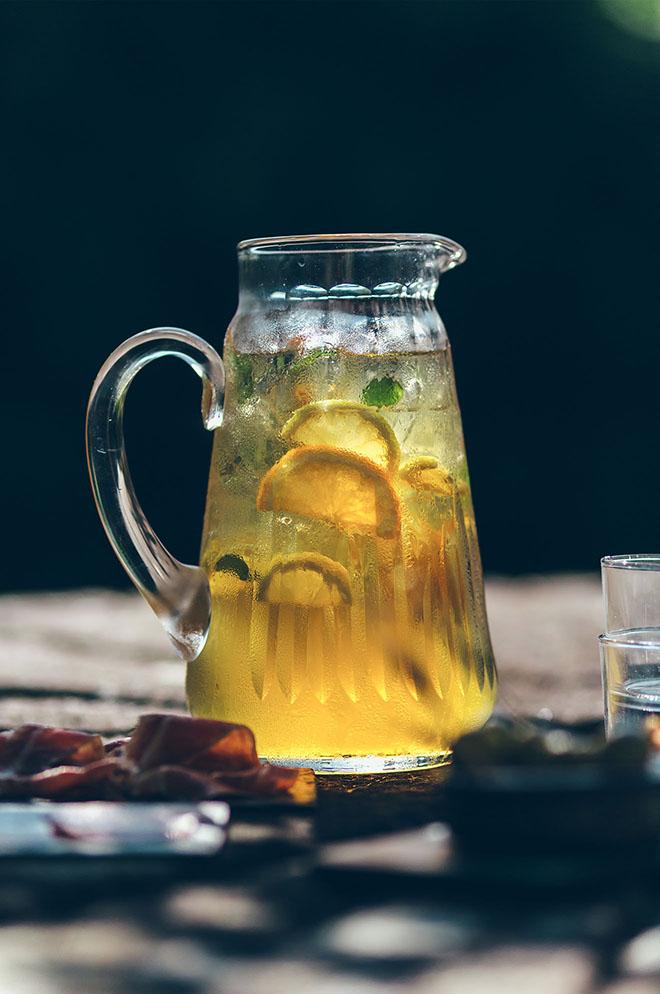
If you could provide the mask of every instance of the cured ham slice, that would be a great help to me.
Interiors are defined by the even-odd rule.
[[[246,726],[208,719],[156,714],[141,716],[132,736],[104,744],[99,735],[35,725],[25,725],[11,731],[0,733],[0,798],[94,799],[199,800],[235,795],[250,796],[270,796],[292,791],[302,771],[259,763],[253,734]]]
[[[26,724],[12,731],[0,733],[0,775],[6,771],[10,771],[15,774],[28,774],[35,773],[55,765],[82,766],[105,758],[105,749],[100,736],[87,733],[31,724]]]
[[[208,772],[252,769],[259,764],[254,736],[247,726],[208,719],[156,714],[149,714],[140,717],[136,728],[126,745],[126,755],[141,771],[164,765],[177,765]]]

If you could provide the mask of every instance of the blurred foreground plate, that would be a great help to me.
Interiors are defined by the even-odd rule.
[[[602,764],[582,764],[574,767],[494,766],[476,770],[457,770],[446,786],[444,817],[451,827],[457,844],[465,854],[486,854],[517,859],[562,856],[576,860],[600,858],[604,866],[627,865],[641,860],[643,867],[653,857],[656,864],[660,833],[660,776],[655,769],[609,768]]]
[[[503,852],[461,851],[448,824],[435,823],[414,830],[325,845],[320,849],[315,871],[322,880],[335,888],[353,893],[419,897],[423,894],[435,897],[440,893],[465,895],[478,892],[481,899],[489,897],[499,902],[525,891],[564,892],[584,887],[609,892],[622,885],[628,887],[631,881],[656,888],[660,874],[660,837],[640,855],[623,846],[615,858],[610,851],[605,855],[596,849],[591,853],[536,853],[523,850]],[[482,829],[487,830],[487,823],[481,820]]]
[[[19,857],[151,857],[214,856],[221,850],[226,842],[230,811],[227,803],[214,801],[196,804],[172,803],[154,804],[142,803],[86,802],[52,804],[47,802],[25,803],[4,803],[0,805],[0,860]]]

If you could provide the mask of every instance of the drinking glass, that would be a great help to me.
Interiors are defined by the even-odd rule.
[[[601,560],[603,591],[607,633],[644,629],[659,629],[655,641],[660,641],[660,554],[637,554],[627,555],[606,556]]]
[[[655,554],[605,556],[601,561],[606,625],[606,634],[600,636],[600,647],[606,731],[609,736],[643,733],[656,724],[660,725],[660,555]]]
[[[631,629],[610,634],[601,635],[599,639],[604,698],[605,725],[608,738],[628,734],[643,734],[656,727],[660,728],[660,631],[656,628],[644,629]]]

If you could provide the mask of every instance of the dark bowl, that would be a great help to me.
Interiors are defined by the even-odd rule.
[[[585,764],[570,767],[485,766],[475,770],[454,770],[446,788],[446,818],[452,829],[459,850],[475,852],[503,852],[530,855],[566,853],[610,854],[624,846],[642,847],[641,855],[648,855],[650,847],[660,844],[660,774],[647,768],[608,769],[601,764]]]

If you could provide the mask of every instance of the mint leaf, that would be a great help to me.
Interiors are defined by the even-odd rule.
[[[239,402],[244,402],[252,396],[254,389],[252,363],[249,357],[245,355],[233,354],[232,359],[235,374],[237,394]]]
[[[283,373],[292,362],[295,356],[295,352],[287,351],[276,356],[274,360],[275,369],[279,373]]]
[[[289,369],[295,374],[305,369],[321,358],[336,355],[335,350],[320,347],[311,350],[303,355],[298,355],[293,351],[288,351],[278,354],[274,360],[274,365],[277,372],[281,373]]]
[[[380,379],[373,379],[364,389],[362,395],[362,399],[365,404],[376,407],[388,407],[397,404],[402,398],[404,394],[404,390],[399,382],[388,375]]]
[[[291,368],[293,372],[298,372],[308,367],[321,358],[334,356],[336,354],[335,350],[320,347],[311,350],[304,355],[298,358],[292,363]]]
[[[235,554],[225,554],[216,562],[215,569],[216,572],[226,572],[231,573],[236,576],[241,580],[246,581],[250,579],[250,571],[248,566],[243,558]]]

